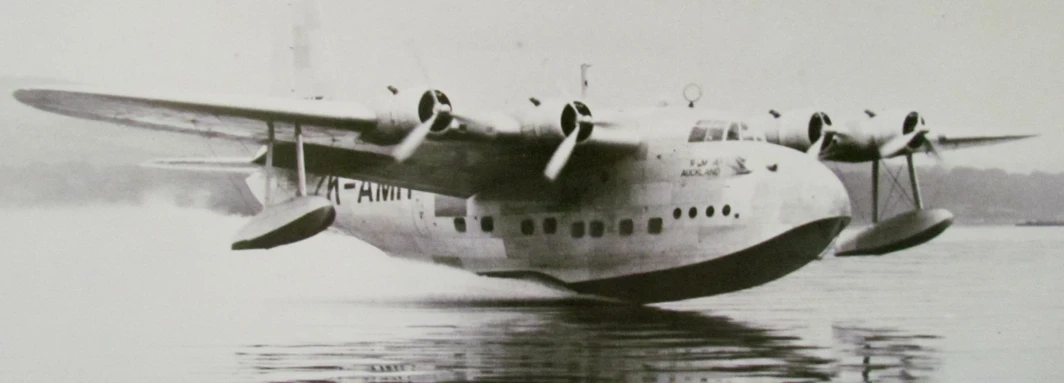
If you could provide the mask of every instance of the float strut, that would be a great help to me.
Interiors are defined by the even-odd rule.
[[[294,128],[296,144],[296,157],[297,183],[297,192],[299,197],[303,197],[307,195],[306,186],[306,176],[305,163],[303,139],[301,129],[301,125],[298,123],[294,123]]]
[[[267,121],[268,131],[268,135],[266,156],[265,165],[265,205],[268,206],[272,203],[272,184],[273,162],[274,152],[275,130],[273,121]]]
[[[872,223],[878,223],[879,219],[878,203],[879,187],[879,159],[872,161]]]
[[[908,169],[909,174],[910,178],[914,202],[916,209],[921,210],[923,209],[923,205],[919,185],[917,174],[914,167],[913,158],[913,154],[907,154],[906,157]]]

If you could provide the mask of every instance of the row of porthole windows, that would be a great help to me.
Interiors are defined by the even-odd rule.
[[[696,218],[699,214],[699,209],[696,207],[689,207],[687,214],[691,219]],[[726,217],[732,214],[732,210],[730,205],[724,205],[720,211],[722,217]],[[705,210],[705,217],[713,217],[716,213],[714,206],[710,205]],[[683,210],[680,208],[675,208],[673,211],[673,217],[676,219],[680,219],[683,214]],[[739,213],[735,213],[735,218],[739,217]]]
[[[575,238],[581,238],[588,234],[595,238],[602,237],[605,233],[605,225],[602,221],[594,220],[587,223],[580,221],[571,222],[570,235]],[[618,233],[623,236],[631,236],[635,230],[635,225],[633,219],[621,219],[618,225]],[[542,225],[543,234],[554,235],[558,228],[557,218],[543,218]],[[660,234],[663,230],[663,220],[659,218],[650,218],[647,222],[647,233],[652,234]],[[535,221],[531,219],[524,219],[519,226],[523,235],[535,235]],[[485,232],[492,232],[494,228],[493,218],[489,216],[480,218],[481,229]],[[463,233],[467,231],[465,218],[458,217],[453,220],[456,231]]]

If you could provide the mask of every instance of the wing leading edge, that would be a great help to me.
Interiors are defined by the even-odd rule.
[[[939,135],[932,139],[937,147],[943,149],[958,149],[996,144],[1030,138],[1038,136],[1034,134],[1028,134],[1026,135],[1011,135],[989,136],[952,137],[945,135]]]
[[[360,134],[376,125],[376,113],[363,105],[351,102],[275,98],[247,96],[226,96],[189,94],[139,93],[70,87],[23,88],[14,92],[14,97],[22,103],[43,110],[73,117],[164,131],[168,131],[208,137],[242,141],[264,142],[267,138],[266,120],[278,123],[277,141],[292,141],[292,122],[303,125],[304,139],[309,143],[327,146],[337,146],[353,142]]]

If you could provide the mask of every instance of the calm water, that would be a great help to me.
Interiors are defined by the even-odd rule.
[[[740,293],[645,308],[581,300],[528,283],[480,278],[462,272],[388,258],[350,238],[330,234],[271,252],[234,253],[224,249],[244,219],[150,204],[144,207],[92,207],[67,209],[0,211],[0,227],[6,246],[0,265],[0,381],[155,382],[234,382],[529,381],[726,382],[821,381],[1064,381],[1064,365],[1057,358],[1064,350],[1064,306],[1060,298],[1064,281],[1064,228],[954,227],[930,244],[898,254],[866,258],[825,258],[777,282]]]

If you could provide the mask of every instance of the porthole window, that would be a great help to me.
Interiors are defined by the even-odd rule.
[[[582,238],[585,234],[585,223],[582,221],[572,222],[571,229],[571,236],[574,238]]]
[[[695,218],[698,214],[698,209],[694,207],[691,207],[688,212],[689,217],[691,218]]]
[[[660,218],[652,218],[648,220],[648,233],[653,234],[660,234],[663,230],[663,220]]]
[[[590,236],[595,238],[602,237],[605,230],[603,221],[590,221]]]
[[[679,219],[682,215],[682,210],[679,208],[675,208],[673,212],[673,216],[675,219]]]
[[[706,213],[705,213],[707,217],[713,217],[715,213],[715,210],[713,206],[711,205],[706,208]]]
[[[619,222],[619,234],[623,236],[628,236],[634,233],[634,222],[630,219],[624,219]]]
[[[554,218],[545,218],[543,221],[543,232],[546,234],[555,234],[557,230],[557,220]]]
[[[466,223],[464,218],[458,217],[460,218],[454,218],[453,223],[454,221],[454,226],[456,231],[462,233],[466,232]]]
[[[528,219],[521,221],[521,230],[522,234],[526,235],[530,235],[534,234],[535,229],[533,220],[529,219]]]
[[[731,210],[730,205],[725,205],[722,209],[722,213],[725,217],[726,216],[730,215]]]
[[[482,231],[487,232],[492,232],[494,228],[493,217],[489,216],[485,216],[487,217],[482,217],[480,222]]]

